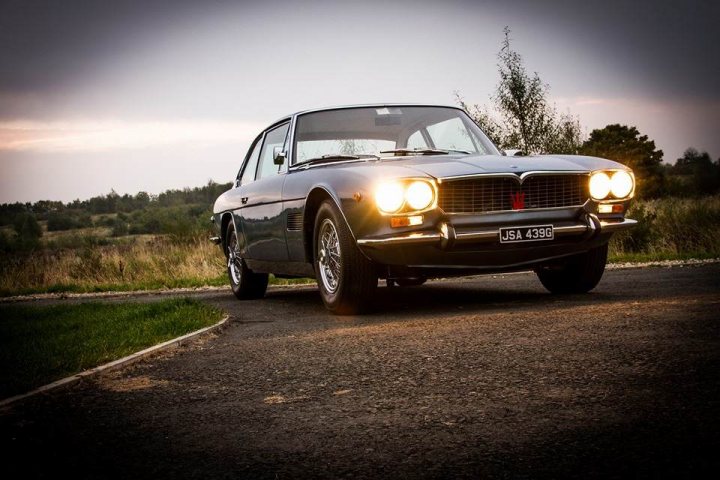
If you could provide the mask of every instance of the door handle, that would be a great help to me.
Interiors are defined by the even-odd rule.
[[[249,197],[242,197],[241,199],[241,203],[243,204],[247,204]]]

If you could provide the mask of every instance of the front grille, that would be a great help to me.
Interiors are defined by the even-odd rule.
[[[477,213],[513,210],[513,199],[519,200],[517,193],[522,194],[523,209],[536,209],[575,206],[584,204],[588,197],[588,176],[580,174],[564,174],[560,175],[538,175],[526,177],[521,184],[519,178],[490,176],[446,181],[440,184],[438,206],[447,213]]]

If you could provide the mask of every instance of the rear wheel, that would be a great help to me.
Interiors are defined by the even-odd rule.
[[[335,204],[326,200],[319,208],[314,227],[314,258],[316,277],[322,299],[326,307],[333,313],[343,315],[360,313],[370,309],[372,302],[372,296],[377,287],[377,274],[371,261],[364,257],[357,247],[349,229]]]
[[[539,279],[545,288],[555,294],[586,293],[596,287],[603,275],[607,259],[608,245],[606,244],[577,255],[571,256],[561,264],[548,266],[536,270]]]
[[[232,290],[236,297],[241,300],[255,299],[262,298],[266,291],[268,283],[268,274],[256,273],[249,269],[240,255],[237,236],[234,226],[231,222],[227,227],[226,236],[226,247],[227,269]]]

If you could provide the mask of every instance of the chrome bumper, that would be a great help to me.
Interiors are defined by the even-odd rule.
[[[439,231],[428,231],[414,232],[390,236],[365,238],[357,239],[357,245],[364,247],[381,247],[387,245],[437,244],[443,248],[447,248],[451,245],[462,243],[488,243],[499,242],[500,234],[500,227],[494,227],[490,229],[474,230],[457,230],[446,224],[442,224]],[[580,222],[573,225],[566,225],[554,226],[554,237],[579,236],[586,236],[590,238],[606,233],[611,233],[628,229],[633,227],[637,224],[637,220],[625,219],[614,222],[601,221],[594,215],[587,215],[586,223]]]

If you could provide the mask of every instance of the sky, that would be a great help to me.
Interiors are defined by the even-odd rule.
[[[690,146],[720,157],[720,47],[715,34],[720,18],[720,2],[693,0],[577,1],[549,0],[342,1],[116,0],[0,0],[0,202],[84,199],[114,190],[120,194],[198,186],[213,180],[222,183],[233,180],[251,140],[269,123],[294,111],[335,105],[386,102],[453,104],[456,90],[470,103],[487,104],[498,82],[496,59],[505,26],[510,26],[512,47],[522,55],[528,72],[537,72],[550,87],[550,98],[560,112],[577,115],[585,132],[613,123],[633,125],[653,139],[671,164]]]

